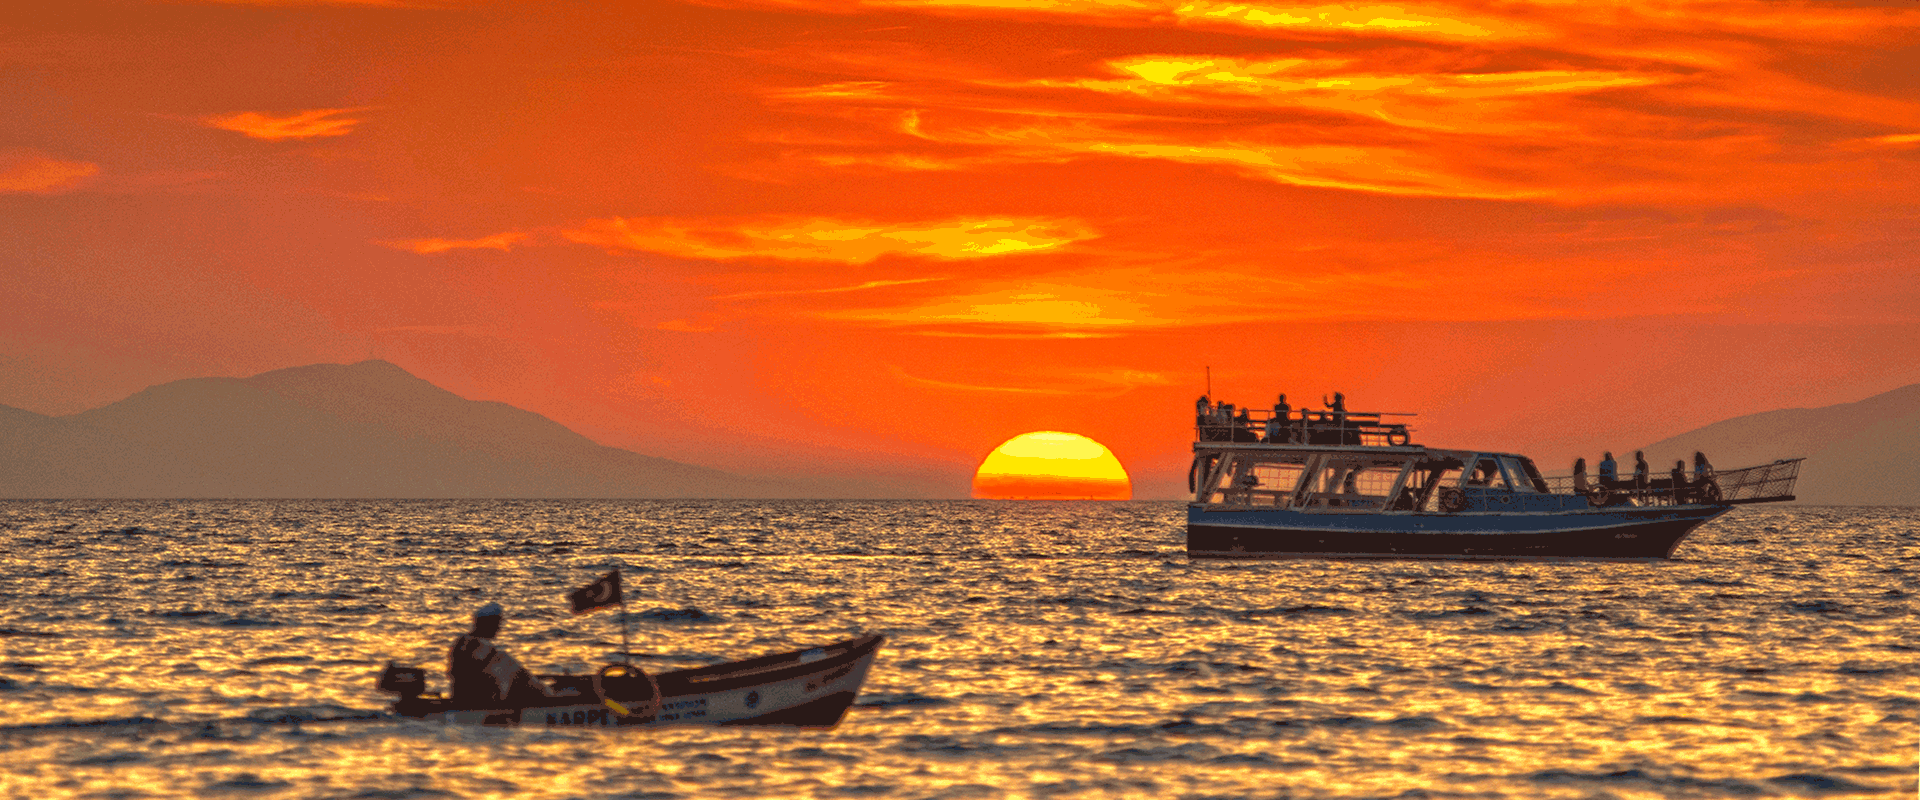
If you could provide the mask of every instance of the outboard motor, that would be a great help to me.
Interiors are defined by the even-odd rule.
[[[377,685],[379,691],[399,695],[401,702],[409,702],[419,697],[426,689],[425,671],[417,667],[404,667],[390,661],[380,675]]]

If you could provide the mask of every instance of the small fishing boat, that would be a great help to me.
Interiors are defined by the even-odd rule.
[[[1407,425],[1383,419],[1397,414],[1347,411],[1342,396],[1324,402],[1326,410],[1304,409],[1295,414],[1283,398],[1273,409],[1241,409],[1200,399],[1188,489],[1194,492],[1187,514],[1187,552],[1193,558],[1363,557],[1478,558],[1668,558],[1690,532],[1739,504],[1790,501],[1802,458],[1734,470],[1647,474],[1630,477],[1543,476],[1530,459],[1511,453],[1429,448],[1414,443]]]
[[[591,675],[536,675],[554,697],[512,708],[464,708],[439,693],[427,692],[424,669],[389,664],[378,680],[380,690],[400,696],[391,707],[398,716],[450,723],[561,728],[601,728],[701,724],[724,725],[774,725],[823,728],[835,726],[856,698],[884,637],[870,635],[814,648],[713,665],[649,675],[628,664],[608,664]]]

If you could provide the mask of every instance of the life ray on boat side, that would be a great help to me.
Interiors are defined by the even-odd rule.
[[[1188,488],[1195,493],[1188,507],[1187,551],[1193,558],[1288,558],[1668,559],[1689,533],[1739,504],[1790,500],[1802,458],[1794,458],[1743,469],[1588,480],[1585,475],[1545,477],[1528,457],[1502,452],[1431,448],[1413,443],[1409,429],[1380,412],[1348,412],[1338,394],[1325,411],[1301,410],[1296,417],[1282,397],[1271,411],[1199,402]]]

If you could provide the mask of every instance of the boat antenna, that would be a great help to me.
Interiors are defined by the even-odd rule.
[[[1205,366],[1206,376],[1206,394],[1210,399],[1213,395],[1211,387],[1211,370],[1210,365]]]

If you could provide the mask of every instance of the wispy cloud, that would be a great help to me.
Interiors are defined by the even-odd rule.
[[[1163,373],[1123,368],[1051,371],[1043,376],[1027,376],[1029,385],[998,385],[926,378],[911,374],[896,365],[888,370],[898,378],[908,383],[937,389],[1007,395],[1077,396],[1081,397],[1117,395],[1138,387],[1169,385],[1176,382]]]
[[[738,300],[777,297],[834,294],[863,291],[889,287],[911,285],[949,280],[950,278],[942,276],[906,279],[876,280],[850,285],[814,288],[775,290],[757,290],[717,296],[708,299],[717,300]]]
[[[363,108],[344,108],[340,109],[317,109],[302,111],[286,116],[272,116],[257,112],[244,112],[222,115],[212,115],[202,118],[202,122],[210,127],[237,132],[252,138],[273,141],[292,139],[299,140],[347,135],[364,120],[342,116],[367,110]]]
[[[1848,149],[1899,149],[1920,148],[1920,133],[1905,133],[1862,138],[1840,143]]]
[[[436,254],[458,249],[491,249],[508,252],[512,247],[529,239],[530,235],[524,232],[505,232],[490,236],[467,240],[432,238],[409,240],[385,241],[375,241],[380,245],[424,255]]]
[[[1920,127],[1920,102],[1806,68],[1792,54],[1911,41],[1920,29],[1920,10],[1758,2],[1581,4],[1446,2],[1338,5],[1195,0],[1055,0],[1041,4],[988,0],[712,0],[717,5],[779,5],[835,14],[885,8],[978,17],[1065,17],[1081,23],[1133,28],[1201,27],[1233,37],[1213,52],[1112,52],[1151,37],[1117,33],[1101,41],[1108,53],[1009,66],[931,44],[872,47],[866,42],[810,42],[805,50],[755,55],[859,79],[767,89],[767,100],[834,119],[823,130],[865,126],[880,139],[839,144],[793,136],[785,158],[816,168],[906,172],[962,171],[1011,164],[1118,158],[1182,163],[1280,183],[1400,195],[1588,203],[1676,199],[1744,199],[1795,186],[1867,187],[1882,179],[1858,162],[1864,150],[1905,149],[1904,133],[1874,137],[1871,132]]]
[[[722,260],[749,258],[865,264],[884,256],[917,256],[951,260],[1046,252],[1098,236],[1087,226],[1075,220],[969,216],[919,222],[881,222],[844,218],[778,216],[754,218],[620,218],[592,220],[561,234],[570,241],[617,250],[640,250],[689,259]]]
[[[57,158],[40,151],[28,149],[0,150],[0,193],[51,194],[73,189],[101,171],[99,164]]]

